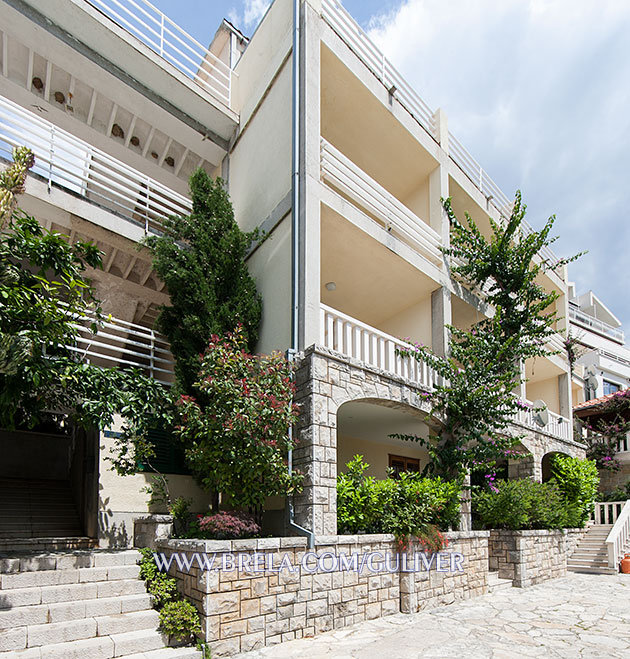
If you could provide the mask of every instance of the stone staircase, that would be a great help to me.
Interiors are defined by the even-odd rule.
[[[116,551],[95,550],[42,554],[24,554],[0,559],[0,659],[110,659],[116,657],[131,659],[201,659],[201,653],[193,648],[167,648],[165,639],[157,630],[159,620],[143,581],[139,579],[138,552],[132,550]]]
[[[508,588],[512,588],[512,581],[509,579],[504,579],[499,577],[499,571],[489,571],[488,576],[488,593],[491,593]]]
[[[612,525],[596,524],[591,524],[572,555],[568,560],[568,571],[575,572],[598,574],[616,574],[617,570],[608,566],[607,548],[605,542],[606,538],[612,529]]]

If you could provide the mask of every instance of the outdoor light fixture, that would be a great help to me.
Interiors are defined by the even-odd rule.
[[[332,291],[336,290],[336,283],[333,281],[325,283],[325,286],[328,291]]]
[[[397,90],[397,89],[396,85],[392,85],[388,90],[389,95],[392,96],[394,95]]]

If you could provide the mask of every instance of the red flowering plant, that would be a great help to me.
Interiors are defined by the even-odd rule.
[[[236,508],[245,508],[260,520],[265,499],[270,496],[291,494],[300,488],[302,477],[298,472],[288,473],[286,456],[293,445],[289,429],[298,419],[298,407],[293,401],[292,365],[280,354],[254,355],[247,353],[244,331],[240,326],[223,338],[213,335],[201,361],[198,380],[194,385],[197,396],[181,396],[179,401],[180,425],[175,429],[183,443],[188,463],[200,482],[207,490],[222,493],[224,501]]]
[[[217,513],[203,517],[198,520],[201,535],[210,539],[236,539],[256,537],[260,534],[261,529],[252,516],[244,513],[240,513],[221,511]]]

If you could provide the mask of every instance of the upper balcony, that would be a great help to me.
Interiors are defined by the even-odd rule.
[[[161,228],[161,219],[171,215],[188,214],[192,207],[189,199],[155,180],[72,135],[32,112],[23,108],[7,99],[0,97],[0,157],[9,161],[13,147],[25,145],[31,147],[37,161],[30,178],[39,180],[43,198],[48,198],[53,189],[65,192],[73,197],[104,209],[107,213],[84,212],[83,216],[91,221],[101,223],[105,228],[134,240],[138,240],[149,233],[158,233]]]
[[[594,332],[602,336],[613,340],[621,345],[625,344],[625,337],[622,329],[608,324],[581,310],[573,305],[569,305],[569,318],[577,325],[586,329]]]
[[[414,90],[337,0],[322,0],[322,17],[382,84],[389,93],[391,98],[397,100],[426,132],[447,151],[450,161],[454,164],[453,172],[460,172],[468,183],[482,195],[485,203],[483,210],[489,209],[496,218],[510,217],[512,203],[488,174],[450,131],[447,135],[440,134],[440,127],[436,121],[436,114]],[[559,259],[550,248],[544,248],[540,253],[540,258],[554,264]],[[525,234],[531,233],[534,229],[528,224],[524,222],[523,227]],[[467,198],[464,210],[474,213]]]

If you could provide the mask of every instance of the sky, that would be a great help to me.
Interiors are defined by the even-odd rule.
[[[591,289],[623,323],[628,337],[630,333],[630,290],[627,264],[630,251],[630,220],[627,207],[630,190],[630,58],[627,36],[630,32],[630,1],[621,0],[381,0],[343,0],[343,4],[430,107],[445,110],[450,129],[510,199],[519,188],[528,207],[527,220],[539,229],[550,215],[555,214],[554,234],[561,236],[551,248],[560,256],[569,256],[585,250],[589,252],[569,267],[569,275],[580,293]],[[209,42],[223,16],[249,36],[268,7],[268,0],[152,0],[157,7],[204,44]]]

